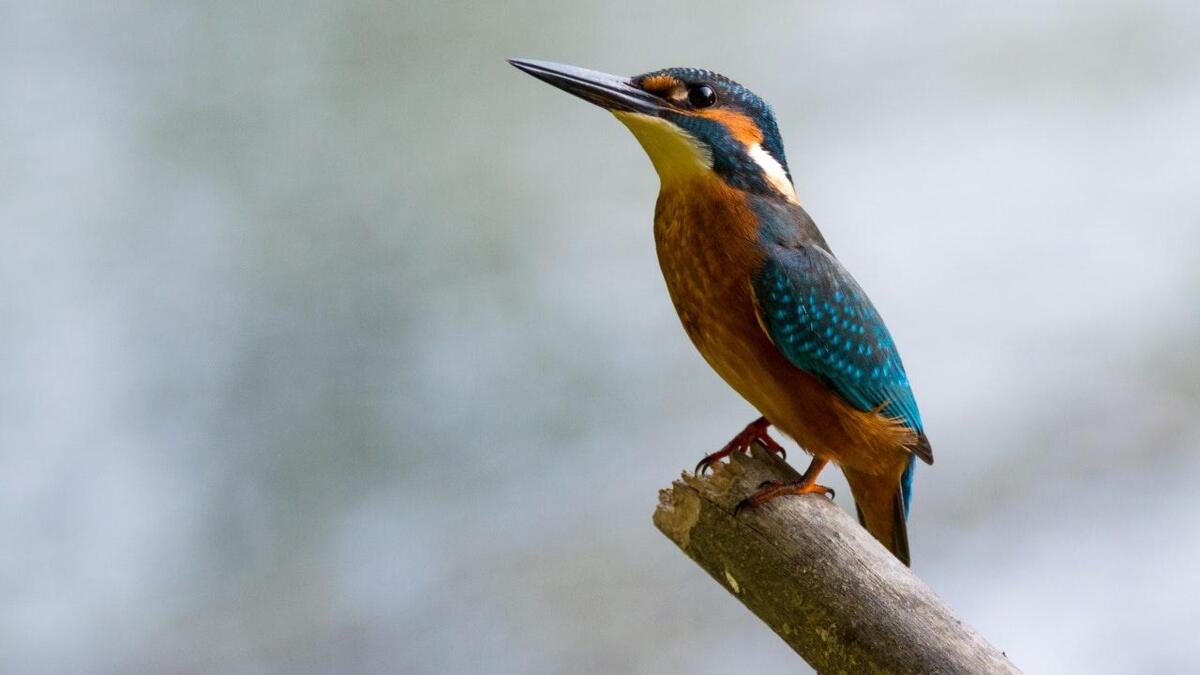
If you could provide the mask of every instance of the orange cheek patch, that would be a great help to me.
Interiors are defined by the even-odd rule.
[[[747,147],[761,143],[763,136],[756,123],[749,117],[741,113],[722,109],[696,111],[695,114],[718,122],[728,129],[733,137]]]
[[[680,82],[675,78],[669,75],[662,74],[649,77],[643,80],[639,85],[646,91],[656,93],[660,93],[669,91],[679,86]]]

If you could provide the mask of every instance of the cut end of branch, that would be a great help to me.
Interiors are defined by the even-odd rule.
[[[664,489],[659,491],[659,506],[654,513],[653,520],[656,527],[686,552],[689,548],[691,530],[699,520],[701,505],[700,496],[685,484],[684,479],[674,482],[670,489]]]

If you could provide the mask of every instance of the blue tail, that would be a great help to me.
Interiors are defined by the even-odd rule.
[[[910,455],[907,466],[901,478],[901,487],[904,506],[904,514],[906,520],[908,518],[912,497],[912,490],[913,478],[915,473],[916,459],[916,455]]]

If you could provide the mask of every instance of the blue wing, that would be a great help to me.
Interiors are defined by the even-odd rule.
[[[820,378],[855,408],[866,411],[880,409],[883,415],[898,418],[921,435],[923,447],[913,450],[929,463],[933,459],[924,438],[922,420],[896,345],[882,319],[859,285],[832,254],[815,245],[770,245],[764,265],[753,281],[755,298],[764,327],[777,347],[793,365]]]

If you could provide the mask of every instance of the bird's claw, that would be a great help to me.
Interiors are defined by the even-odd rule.
[[[748,508],[756,507],[783,495],[821,494],[832,500],[835,496],[835,491],[831,488],[808,481],[803,480],[789,483],[777,481],[766,481],[760,484],[756,492],[739,501],[734,510],[735,517]]]
[[[764,418],[760,418],[751,423],[720,450],[701,459],[695,467],[694,474],[698,476],[702,475],[723,459],[736,452],[748,453],[755,442],[761,443],[768,451],[778,455],[786,461],[787,455],[786,449],[770,437],[767,430],[771,424]]]
[[[761,442],[768,451],[779,456],[782,459],[786,461],[787,457],[787,452],[785,448],[773,439],[764,431],[763,435],[757,439]]]

